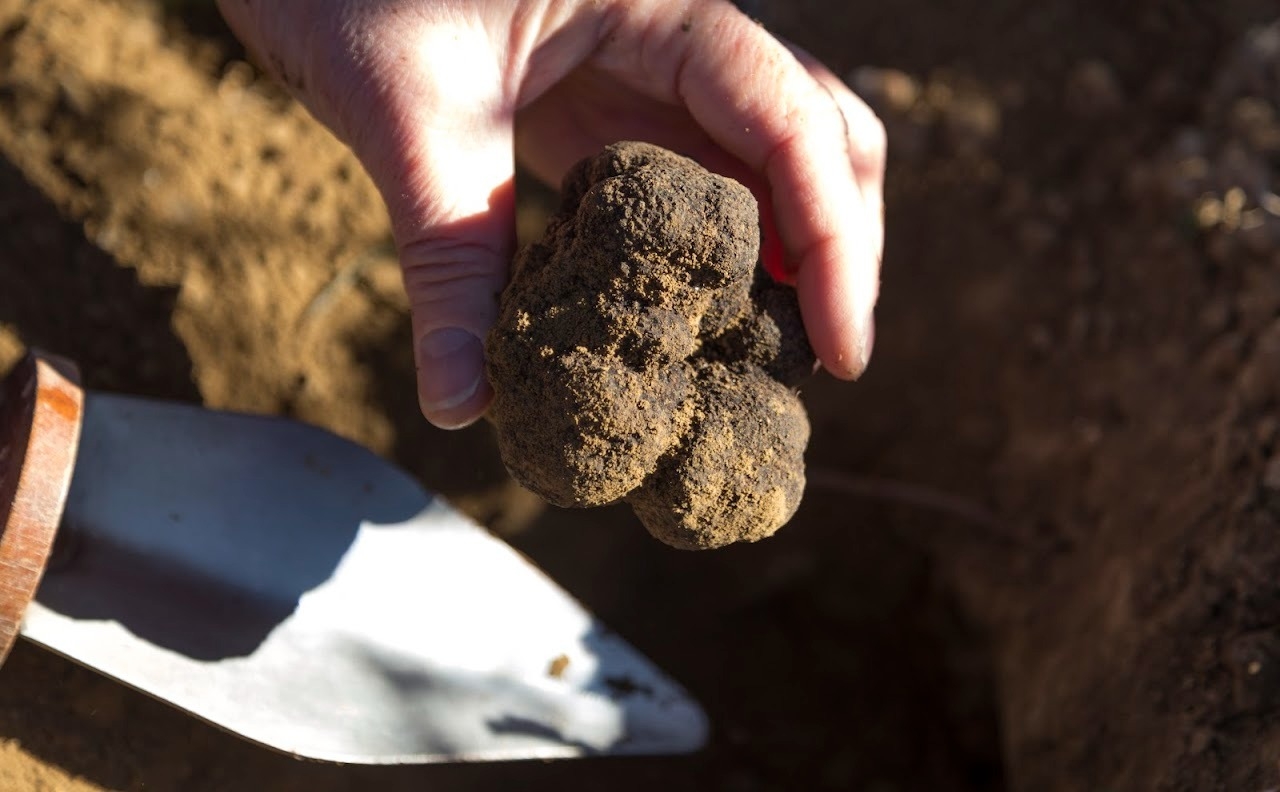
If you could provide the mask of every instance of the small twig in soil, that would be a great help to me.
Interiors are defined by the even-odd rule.
[[[858,475],[819,466],[810,466],[806,472],[808,487],[858,498],[881,500],[947,514],[984,528],[989,536],[1004,542],[1016,543],[1016,539],[1008,533],[1005,527],[992,513],[973,501],[921,485],[882,477]]]
[[[394,248],[384,241],[373,245],[358,254],[338,269],[327,283],[319,289],[300,313],[296,325],[298,329],[303,328],[326,311],[333,301],[338,296],[348,287],[357,283],[364,274],[366,267],[379,257],[390,252],[394,255]]]

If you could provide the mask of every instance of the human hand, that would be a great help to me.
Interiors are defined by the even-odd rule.
[[[809,339],[823,367],[839,378],[859,377],[870,357],[883,237],[882,202],[885,138],[879,119],[840,80],[804,52],[779,41],[725,0],[541,0],[218,0],[224,16],[252,53],[353,150],[376,183],[389,211],[411,307],[421,409],[430,422],[444,428],[461,428],[481,416],[493,395],[484,374],[483,339],[494,319],[514,245],[514,156],[545,181],[555,184],[573,163],[618,140],[643,140],[675,150],[748,185],[760,200],[766,266],[796,287]]]

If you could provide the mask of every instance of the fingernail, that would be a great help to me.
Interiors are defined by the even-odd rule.
[[[441,328],[430,332],[420,340],[419,353],[421,367],[420,384],[422,406],[425,412],[439,412],[452,409],[464,403],[477,392],[484,377],[483,345],[474,334],[458,328]]]
[[[874,346],[875,338],[875,325],[874,314],[870,314],[864,324],[861,335],[860,358],[862,372],[865,372],[869,364]]]

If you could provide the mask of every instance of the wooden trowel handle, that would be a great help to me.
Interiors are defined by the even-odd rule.
[[[14,367],[0,385],[0,665],[5,660],[19,631],[24,613],[37,589],[50,554],[70,486],[83,417],[84,397],[75,365],[61,358],[30,352]]]

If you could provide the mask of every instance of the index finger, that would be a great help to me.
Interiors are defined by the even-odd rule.
[[[655,41],[649,74],[655,77],[668,69],[673,94],[717,144],[767,180],[780,239],[795,269],[794,280],[810,341],[822,364],[837,377],[856,378],[865,368],[870,354],[872,314],[879,290],[879,265],[883,237],[881,185],[884,157],[884,131],[869,109],[849,115],[841,107],[857,108],[862,103],[825,68],[816,76],[786,46],[727,2],[690,3],[683,15],[657,12],[647,20],[649,41]]]

